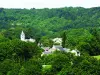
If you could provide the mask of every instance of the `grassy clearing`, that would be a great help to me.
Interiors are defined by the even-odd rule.
[[[42,71],[46,71],[51,69],[52,67],[52,65],[42,65]]]
[[[96,56],[93,57],[97,58],[99,61],[100,59],[100,55]]]

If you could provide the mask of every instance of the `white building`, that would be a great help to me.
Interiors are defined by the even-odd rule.
[[[51,54],[56,51],[63,51],[68,53],[68,52],[72,53],[76,56],[80,56],[80,51],[76,50],[78,49],[72,50],[71,50],[68,48],[64,48],[60,45],[53,45],[53,47],[52,48],[48,47],[44,47],[44,52],[42,52],[41,56]],[[42,49],[43,49],[43,48],[42,47]]]
[[[51,40],[55,43],[53,44],[56,44],[62,45],[62,38],[55,38]]]
[[[69,51],[74,54],[76,55],[74,56],[80,56],[80,50],[79,52],[76,48],[75,50]]]
[[[22,30],[20,37],[21,41],[30,42],[35,42],[35,39],[29,38],[31,39],[25,39],[25,34]]]

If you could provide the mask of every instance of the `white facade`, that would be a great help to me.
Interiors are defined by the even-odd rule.
[[[20,37],[22,41],[25,41],[25,35],[23,31],[22,30]]]
[[[80,52],[76,49],[75,50],[71,50],[68,48],[63,48],[62,46],[58,45],[53,45],[53,47],[52,48],[48,48],[48,50],[45,50],[44,48],[44,52],[42,52],[41,56],[51,54],[57,50],[58,51],[63,51],[68,53],[68,52],[72,53],[76,56],[80,56]],[[46,48],[46,47],[45,46],[45,48]]]
[[[80,52],[76,49],[71,51],[70,52],[74,54],[76,55],[74,56],[80,56]]]
[[[51,40],[55,43],[53,44],[56,44],[62,45],[62,38],[55,38]]]
[[[35,39],[29,38],[31,39],[25,39],[25,34],[22,30],[20,37],[21,41],[30,42],[35,42]]]

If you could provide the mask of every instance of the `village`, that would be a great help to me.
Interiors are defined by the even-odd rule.
[[[60,0],[61,1],[55,0],[9,0],[2,0],[0,6],[1,4],[0,13],[0,75],[100,75],[100,1],[95,1],[97,0],[91,1],[87,0],[82,1]]]
[[[40,46],[40,44],[37,45],[39,46],[44,50],[41,55],[41,56],[46,55],[52,54],[53,52],[57,51],[61,51],[73,53],[75,56],[80,56],[80,51],[76,49],[71,50],[70,48],[63,48],[62,45],[62,38],[57,38],[59,37],[52,39],[52,40],[54,43],[52,47],[53,48],[48,47]],[[31,39],[26,39],[25,37],[25,33],[22,31],[20,35],[21,42],[22,41],[29,42],[33,42],[34,44],[35,40],[36,39],[29,38]],[[57,46],[56,44],[57,42]]]

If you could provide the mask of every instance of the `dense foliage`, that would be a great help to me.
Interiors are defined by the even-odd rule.
[[[27,33],[31,33],[29,35],[27,34],[27,38],[28,37],[32,34],[34,35],[33,37],[37,36],[38,34],[38,36],[45,35],[52,36],[57,35],[54,33],[59,32],[63,30],[70,29],[75,28],[73,29],[82,28],[95,27],[99,27],[100,25],[100,14],[99,16],[100,7],[90,8],[88,9],[80,7],[72,8],[74,7],[64,7],[66,8],[62,8],[48,9],[49,8],[41,9],[8,9],[0,8],[0,29],[9,29],[6,31],[11,31],[13,29],[14,29],[13,31],[18,31],[23,29],[24,30],[25,28],[26,33]],[[15,33],[16,37],[18,37],[18,35],[16,35],[20,32],[16,32],[18,33]],[[13,32],[12,34],[14,34]]]
[[[61,8],[47,9],[49,8],[41,9],[34,9],[36,8],[28,9],[8,9],[0,8],[0,75],[100,75],[100,70],[99,65],[100,67],[100,61],[93,57],[92,56],[100,55],[100,16],[99,11],[100,13],[100,7],[91,8],[85,9],[87,8],[77,7],[76,8],[70,7],[64,7],[66,8]],[[77,48],[81,53],[81,57],[77,57],[70,53],[60,52],[56,52],[52,54],[41,57],[41,53],[44,51],[37,45],[39,41],[41,43],[45,46],[49,46],[52,47],[53,43],[51,39],[56,37],[62,37],[63,41],[61,46],[68,48],[73,49]],[[30,38],[31,37],[36,39],[36,43],[26,42],[20,41],[20,34],[22,30],[25,32],[26,38]]]

